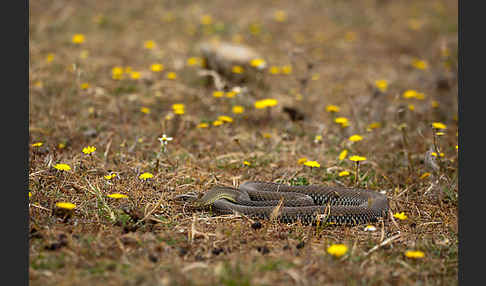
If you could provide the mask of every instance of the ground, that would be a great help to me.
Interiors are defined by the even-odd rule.
[[[458,162],[457,72],[458,32],[458,2],[453,0],[279,1],[64,1],[30,1],[29,136],[29,276],[31,285],[452,285],[458,284]],[[237,214],[220,216],[207,210],[194,210],[174,201],[175,196],[189,192],[203,193],[215,185],[237,185],[249,180],[356,187],[385,193],[390,203],[390,217],[373,224],[375,231],[365,231],[366,224],[354,226],[285,224],[273,221],[258,221]],[[259,53],[267,66],[263,71],[245,67],[234,70],[254,76],[238,84],[226,78],[229,88],[218,94],[212,81],[198,74],[205,64],[197,47],[203,41],[245,44]],[[345,245],[344,255],[335,256],[327,249],[332,245]],[[349,160],[355,155],[366,157],[360,164]],[[263,98],[275,105],[260,108]],[[242,92],[230,93],[237,85]]]

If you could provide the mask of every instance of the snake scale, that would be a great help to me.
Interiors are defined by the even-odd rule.
[[[237,188],[222,186],[214,187],[200,197],[193,195],[181,195],[176,198],[191,202],[192,206],[198,208],[210,208],[215,212],[223,214],[240,213],[253,218],[261,219],[276,218],[282,222],[294,222],[299,220],[304,223],[315,223],[318,217],[323,221],[339,224],[351,225],[368,223],[377,221],[379,217],[386,217],[388,210],[388,201],[385,195],[371,190],[351,188],[334,187],[319,185],[293,186],[269,182],[256,182],[250,181],[242,184]]]

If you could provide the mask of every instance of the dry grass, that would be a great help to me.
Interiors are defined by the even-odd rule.
[[[457,202],[457,1],[300,1],[297,6],[294,1],[84,1],[30,1],[30,88],[29,117],[30,143],[43,142],[42,146],[29,149],[30,231],[30,281],[32,285],[349,285],[457,284],[458,267]],[[247,180],[256,180],[353,186],[386,191],[392,212],[406,212],[407,220],[392,219],[376,225],[376,232],[364,232],[362,226],[349,227],[326,225],[320,227],[262,221],[259,229],[250,219],[236,215],[215,216],[207,212],[193,212],[171,201],[175,195],[191,191],[203,192],[215,184],[236,185]],[[186,65],[187,58],[198,56],[195,46],[202,40],[216,39],[228,41],[240,40],[263,54],[269,66],[292,65],[292,73],[276,75],[265,72],[262,82],[243,84],[251,92],[234,98],[213,98],[213,89],[197,73],[198,68]],[[143,75],[140,80],[114,80],[111,73],[114,66],[130,67]],[[359,183],[355,183],[353,161],[337,159],[342,149],[368,158],[359,167]],[[253,108],[254,100],[274,97],[279,103],[269,112]],[[347,244],[347,255],[337,259],[325,251],[333,243]],[[305,121],[291,121],[282,106],[296,108],[306,115]],[[56,211],[55,204],[61,200],[77,204],[72,214]],[[185,114],[167,119],[173,103],[185,103]],[[438,147],[444,154],[435,164],[425,157],[428,149]],[[375,79],[388,80],[387,93],[375,97]],[[442,122],[448,126],[444,135],[434,138],[431,122]],[[311,169],[296,162],[302,157],[319,162],[322,167]],[[210,126],[219,115],[230,115],[235,121],[218,126]],[[420,71],[411,66],[414,57],[428,61],[428,68]],[[424,99],[401,97],[410,88],[426,94]],[[420,250],[426,254],[422,259],[406,258],[405,250]],[[173,137],[164,153],[157,138],[165,134]],[[332,121],[334,116],[348,117],[351,125],[344,128]],[[79,32],[87,37],[81,45],[72,44],[71,37]],[[284,23],[273,20],[277,9],[288,12]],[[150,72],[150,65],[159,61],[165,67],[161,73]],[[341,107],[337,116],[325,111],[328,103]],[[63,172],[52,168],[57,163],[69,164],[72,170]],[[237,104],[245,107],[244,114],[231,114],[231,107]],[[348,136],[359,133],[365,140],[349,143]],[[212,16],[211,25],[200,24],[202,14]],[[146,40],[153,40],[157,46],[152,50],[143,49]],[[89,156],[80,151],[88,145],[98,149]],[[124,193],[129,199],[108,198],[111,193]],[[145,181],[138,176],[147,171],[155,176]],[[367,125],[380,121],[381,127],[367,131]],[[179,75],[174,81],[165,77],[170,70]],[[117,177],[107,181],[104,176],[116,171]],[[200,122],[209,122],[210,128],[196,128]],[[350,176],[338,177],[341,170],[349,170]],[[54,53],[53,61],[47,62],[47,54]],[[322,135],[320,143],[313,142],[316,135]],[[90,85],[85,91],[80,87],[84,82]],[[148,106],[150,115],[139,111]],[[448,58],[440,52],[447,48]],[[86,59],[79,56],[88,51]]]

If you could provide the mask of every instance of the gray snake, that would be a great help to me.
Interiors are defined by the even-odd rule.
[[[304,223],[315,223],[320,216],[319,220],[337,224],[362,224],[376,221],[381,217],[386,217],[388,210],[388,201],[385,195],[371,190],[353,188],[335,187],[319,185],[293,186],[268,182],[250,182],[242,183],[238,188],[222,186],[216,186],[200,197],[185,195],[178,196],[178,199],[190,200],[193,206],[199,208],[205,208],[209,207],[215,212],[223,214],[240,213],[253,218],[266,219],[273,217],[282,222],[294,222],[299,220]]]

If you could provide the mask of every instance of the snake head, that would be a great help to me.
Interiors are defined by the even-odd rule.
[[[189,203],[194,205],[196,201],[198,201],[202,196],[202,194],[194,192],[189,192],[187,193],[175,196],[173,200],[177,203],[181,204],[185,203]]]

